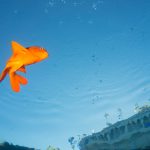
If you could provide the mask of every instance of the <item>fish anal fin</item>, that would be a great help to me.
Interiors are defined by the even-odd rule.
[[[12,50],[14,54],[22,53],[25,54],[28,50],[24,47],[18,43],[14,41],[12,41]]]

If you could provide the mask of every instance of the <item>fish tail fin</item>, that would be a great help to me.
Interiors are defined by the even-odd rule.
[[[23,84],[24,85],[28,83],[27,79],[15,73],[11,73],[10,76],[10,83],[13,90],[13,91],[18,92],[20,91],[20,84]]]
[[[16,77],[16,73],[11,73],[9,74],[10,78],[10,83],[13,91],[18,92],[20,91],[20,86],[18,80],[17,81],[15,75]]]
[[[5,68],[2,72],[0,76],[0,82],[5,78],[9,70],[9,68]]]
[[[16,81],[19,82],[19,83],[24,85],[28,83],[27,79],[17,74],[15,74]]]

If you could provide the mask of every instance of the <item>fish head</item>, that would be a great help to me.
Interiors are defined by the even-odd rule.
[[[46,59],[48,57],[48,53],[47,50],[41,47],[36,46],[32,46],[27,48],[31,53],[34,57],[35,55],[35,58],[38,60],[36,61],[40,61]]]

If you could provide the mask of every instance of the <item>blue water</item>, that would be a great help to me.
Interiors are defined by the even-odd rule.
[[[5,67],[5,63],[11,55],[11,41],[14,40],[26,47],[37,45],[46,48],[49,54],[49,58],[37,64],[27,67],[27,72],[25,76],[29,82],[26,86],[21,86],[21,92],[15,94],[11,89],[8,76],[0,85],[0,140],[9,142],[19,145],[38,148],[44,150],[50,145],[58,147],[62,150],[72,150],[68,140],[72,136],[78,139],[78,135],[89,134],[93,132],[97,132],[106,127],[106,122],[114,123],[120,119],[125,119],[134,114],[134,108],[137,104],[141,106],[150,103],[150,8],[150,0],[12,0],[0,0],[0,72]],[[117,117],[121,111],[121,117]]]

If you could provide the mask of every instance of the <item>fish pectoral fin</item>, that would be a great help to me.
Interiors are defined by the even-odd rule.
[[[28,83],[28,80],[25,78],[17,74],[15,76],[16,79],[19,83],[24,85]]]
[[[26,70],[24,66],[21,67],[17,70],[24,73],[26,73]]]
[[[2,72],[2,74],[0,76],[0,82],[4,79],[7,74],[9,70],[9,68],[5,68]]]
[[[22,53],[25,54],[28,50],[24,47],[18,43],[14,41],[12,41],[12,50],[14,54]]]
[[[10,79],[10,83],[13,91],[18,92],[20,91],[20,86],[18,81],[15,76],[17,75],[15,73],[11,73],[10,75],[9,73]]]

